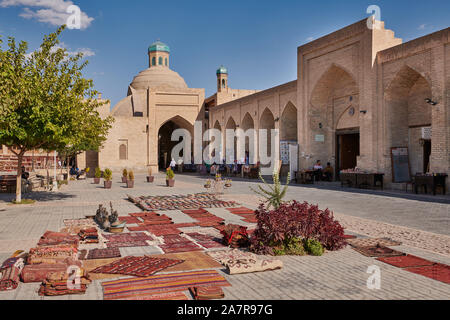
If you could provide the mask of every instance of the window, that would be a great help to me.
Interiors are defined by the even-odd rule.
[[[156,65],[156,59],[154,56],[152,59],[152,64],[153,66]]]
[[[166,57],[165,59],[165,66],[169,65],[168,64],[168,61]]]
[[[122,140],[120,141],[119,152],[119,160],[127,160],[128,158],[128,152],[127,147],[128,141],[124,140]]]
[[[159,57],[159,65],[163,65],[163,58],[161,57]]]
[[[226,82],[224,78],[222,81],[222,88],[226,88]]]

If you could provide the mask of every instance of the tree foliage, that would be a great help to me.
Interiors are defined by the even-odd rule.
[[[82,151],[91,150],[97,151],[106,139],[113,120],[111,117],[102,120],[97,109],[106,102],[97,99],[98,93],[94,88],[93,80],[83,78],[82,72],[89,62],[82,60],[83,54],[69,55],[66,49],[58,47],[59,42],[58,38],[66,26],[62,26],[55,32],[45,36],[39,49],[27,56],[28,44],[22,41],[18,45],[13,37],[9,37],[7,50],[1,50],[2,40],[0,38],[0,144],[6,145],[18,158],[16,201],[21,198],[20,181],[22,160],[25,152],[38,149],[55,150],[67,156],[74,155]]]

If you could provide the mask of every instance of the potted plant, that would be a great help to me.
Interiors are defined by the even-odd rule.
[[[107,189],[111,189],[112,185],[112,171],[109,169],[105,169],[104,174],[104,188]]]
[[[127,169],[123,169],[122,176],[122,183],[127,183],[127,179],[128,175]]]
[[[174,176],[175,178],[175,175],[172,169],[169,167],[166,172],[166,185],[169,187],[174,187],[175,181]]]
[[[149,167],[148,172],[149,175],[147,177],[147,182],[152,183],[154,182],[154,176],[152,174],[152,169],[153,168]]]
[[[94,184],[98,184],[100,183],[100,179],[102,174],[100,169],[98,166],[95,170],[94,180]]]
[[[134,186],[134,175],[133,171],[130,170],[128,174],[128,180],[126,181],[128,189],[129,188],[133,188]]]

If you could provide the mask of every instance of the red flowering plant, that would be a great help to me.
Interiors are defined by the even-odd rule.
[[[278,207],[280,208],[270,211],[262,203],[259,208],[255,213],[258,223],[257,228],[254,232],[251,239],[251,250],[257,253],[264,254],[276,254],[280,247],[291,247],[298,239],[309,240],[316,240],[320,242],[324,248],[331,251],[338,250],[344,247],[346,244],[344,237],[344,228],[334,219],[333,215],[328,209],[324,211],[320,210],[317,206],[311,205],[307,202],[301,203],[294,201],[289,203],[283,203]]]

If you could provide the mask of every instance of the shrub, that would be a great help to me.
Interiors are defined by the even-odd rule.
[[[95,168],[95,178],[101,178],[102,173],[99,167]]]
[[[107,168],[106,170],[105,168],[104,175],[104,179],[107,181],[111,181],[112,179],[112,172],[111,170]]]
[[[304,248],[307,253],[314,256],[322,256],[324,252],[324,249],[322,245],[319,241],[312,239],[305,239],[303,245],[304,243]]]
[[[294,255],[301,256],[306,255],[306,253],[303,242],[301,238],[287,238],[285,240],[274,245],[272,250],[274,255]]]
[[[128,174],[128,179],[132,181],[134,181],[134,175],[133,171],[130,170]]]
[[[174,179],[175,175],[172,169],[170,168],[168,168],[166,172],[166,179],[169,180]]]
[[[301,203],[294,201],[291,203],[284,203],[278,209],[270,211],[262,203],[255,213],[258,223],[257,228],[254,232],[252,237],[251,250],[258,253],[265,254],[274,254],[273,247],[277,246],[286,241],[292,241],[292,239],[316,240],[320,242],[324,248],[331,251],[338,250],[345,246],[344,231],[343,227],[335,220],[332,214],[328,209],[324,211],[319,210],[318,206],[314,206],[307,203]]]
[[[123,177],[127,177],[128,176],[128,172],[127,169],[123,169],[122,174]]]
[[[85,172],[87,175],[90,171],[90,169],[88,166],[85,170]]]

